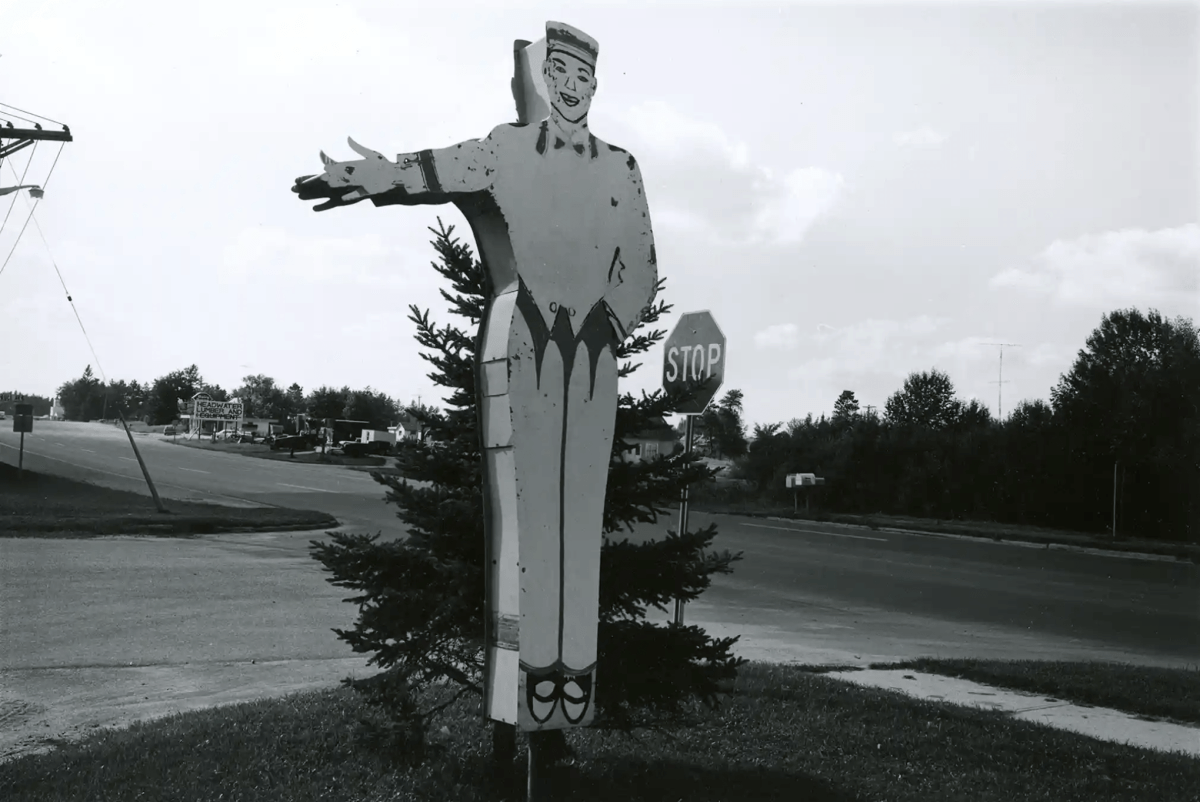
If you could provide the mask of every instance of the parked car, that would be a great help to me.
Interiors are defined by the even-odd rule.
[[[299,434],[297,435],[288,435],[276,436],[270,441],[270,450],[310,450],[314,448],[317,441],[316,435],[312,434]]]
[[[172,425],[165,425],[162,432],[165,435],[176,435],[177,431],[176,427]]]
[[[377,440],[366,442],[352,440],[339,443],[343,455],[348,457],[377,456],[388,456],[395,453],[395,444],[388,441]]]

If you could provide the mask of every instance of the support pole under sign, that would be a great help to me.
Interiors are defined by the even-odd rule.
[[[1115,541],[1117,535],[1117,511],[1118,489],[1118,474],[1119,460],[1114,462],[1113,485],[1112,520],[1112,536]]]
[[[19,403],[15,405],[13,424],[14,432],[20,432],[19,462],[18,465],[18,480],[23,479],[23,452],[24,438],[25,432],[32,432],[33,412],[32,404]]]
[[[678,532],[680,536],[687,532],[689,511],[689,485],[685,484],[682,490],[680,507]],[[694,425],[695,415],[687,415],[685,427],[685,455],[690,456],[693,449]],[[684,611],[685,601],[677,598],[674,605],[674,624],[682,626],[684,622]]]

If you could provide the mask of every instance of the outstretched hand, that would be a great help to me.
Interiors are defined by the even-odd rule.
[[[400,185],[396,171],[397,165],[387,159],[381,154],[360,145],[349,137],[347,141],[353,150],[365,158],[351,161],[337,162],[321,151],[320,157],[325,167],[323,174],[298,177],[292,189],[303,200],[325,199],[324,203],[317,204],[313,210],[318,211],[352,204],[370,196],[391,190]]]

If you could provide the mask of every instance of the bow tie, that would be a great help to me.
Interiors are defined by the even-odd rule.
[[[554,150],[566,148],[572,149],[578,154],[582,155],[586,153],[588,148],[588,140],[590,140],[590,136],[582,141],[574,141],[568,138],[564,139],[562,135],[558,133],[555,137],[553,145]]]
[[[572,130],[568,130],[560,127],[551,121],[548,132],[552,137],[552,147],[557,150],[565,148],[569,148],[581,155],[586,153],[593,138],[589,130],[585,127]]]

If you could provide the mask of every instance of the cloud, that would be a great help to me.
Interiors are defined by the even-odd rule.
[[[763,348],[793,349],[797,346],[799,339],[798,327],[793,323],[772,325],[756,333],[754,339],[756,347]]]
[[[942,133],[927,125],[917,129],[894,134],[894,142],[900,147],[937,147],[941,145],[949,138],[947,134]]]
[[[781,172],[753,162],[746,144],[736,140],[715,123],[692,118],[661,102],[647,102],[613,115],[618,126],[631,141],[618,143],[629,148],[640,160],[656,224],[704,234],[714,241],[730,244],[794,244],[800,242],[817,219],[834,207],[846,189],[843,175],[816,166],[794,167]]]
[[[261,276],[279,280],[315,283],[330,281],[393,288],[409,287],[430,271],[426,270],[429,259],[414,251],[389,246],[377,235],[350,237],[332,237],[298,236],[276,227],[261,226],[242,230],[233,242],[226,247],[221,269],[225,276],[241,280]]]
[[[789,375],[795,379],[813,380],[858,377],[866,374],[905,375],[913,369],[928,369],[928,361],[932,355],[926,340],[947,323],[947,319],[924,315],[901,320],[887,320],[869,319],[841,328],[819,327],[816,333],[797,338],[796,347],[805,353],[817,355],[791,370]]]
[[[634,107],[620,116],[623,122],[633,127],[644,144],[655,150],[666,152],[684,152],[716,154],[732,168],[742,169],[751,167],[747,145],[735,142],[715,123],[690,118],[674,109],[664,102],[652,101]]]
[[[971,336],[957,340],[945,342],[933,349],[932,355],[937,359],[974,359],[995,357],[998,351],[996,339],[990,337]]]
[[[1127,229],[1054,242],[1024,266],[1008,268],[994,275],[988,284],[995,289],[1007,287],[1047,297],[1062,305],[1107,308],[1119,306],[1143,305],[1172,307],[1190,297],[1192,310],[1200,299],[1200,226],[1194,223],[1178,227],[1151,231],[1143,229]]]
[[[1079,348],[1055,343],[1044,342],[1038,344],[1027,350],[1025,357],[1030,365],[1036,367],[1053,366],[1061,370],[1065,370],[1067,366],[1071,365],[1079,351]]]
[[[290,5],[273,8],[252,3],[239,5],[234,28],[242,69],[261,74],[292,76],[307,70],[319,69],[321,64],[332,61],[349,62],[365,67],[391,63],[411,45],[406,36],[402,41],[395,41],[396,32],[392,31],[385,37],[379,27],[370,23],[353,10],[345,7],[294,7]]]
[[[772,180],[769,173],[763,189],[765,199],[754,220],[753,229],[756,239],[783,243],[796,243],[802,240],[813,222],[834,205],[843,192],[845,181],[841,175],[817,168],[802,168],[791,171],[776,182]]]

